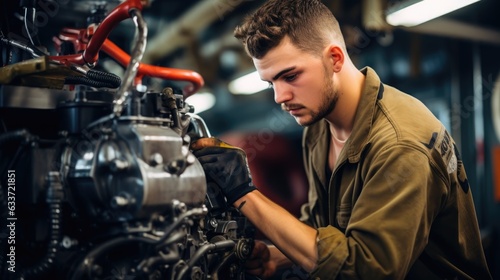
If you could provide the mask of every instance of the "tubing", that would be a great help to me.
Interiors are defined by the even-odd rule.
[[[92,37],[86,49],[83,54],[83,60],[89,64],[93,64],[97,61],[99,52],[104,42],[108,36],[117,24],[126,19],[130,17],[130,14],[132,10],[138,11],[142,10],[143,6],[140,0],[127,0],[118,6],[110,12],[108,16],[101,22],[98,28]]]
[[[121,79],[117,76],[111,73],[90,69],[86,74],[86,76],[69,76],[65,78],[64,83],[67,84],[81,84],[93,87],[100,88],[104,87],[109,88],[118,88],[121,83]]]
[[[143,6],[140,0],[127,0],[113,9],[109,14],[101,23],[90,40],[85,51],[82,53],[60,56],[50,56],[51,60],[66,64],[65,62],[68,62],[82,65],[86,64],[93,68],[98,59],[98,55],[103,43],[116,25],[122,21],[130,17],[129,11],[133,9],[142,10]]]
[[[145,272],[150,271],[150,268],[160,263],[170,263],[178,261],[180,258],[178,251],[170,250],[168,254],[161,253],[156,256],[150,257],[146,259],[139,263],[137,267],[137,271],[141,271]],[[163,247],[168,246],[183,239],[187,236],[187,233],[179,231],[174,234],[170,236],[170,238],[163,243]],[[173,245],[176,246],[178,245]]]
[[[101,23],[91,38],[86,48],[83,53],[64,55],[49,56],[50,60],[66,65],[74,64],[81,65],[85,64],[93,68],[98,60],[99,51],[102,50],[120,63],[124,68],[128,64],[133,64],[131,60],[136,59],[136,54],[132,54],[132,58],[107,38],[110,33],[118,23],[130,17],[132,11],[140,12],[143,8],[142,0],[127,0],[113,9],[105,19]],[[162,67],[139,63],[138,70],[133,76],[133,82],[140,84],[143,77],[146,76],[155,77],[169,80],[184,81],[192,83],[184,88],[184,97],[186,98],[197,92],[204,84],[204,80],[200,74],[190,70]],[[125,90],[129,88],[124,86]]]
[[[126,237],[121,237],[110,240],[102,244],[90,251],[75,270],[71,279],[76,280],[87,279],[91,279],[90,277],[91,271],[90,271],[93,266],[95,259],[100,255],[106,251],[114,247],[128,243],[133,242],[143,242],[152,244],[157,241],[148,238],[142,237],[138,237],[128,236]],[[86,277],[88,278],[84,278],[85,274],[87,274]]]
[[[27,52],[30,53],[33,58],[35,58],[46,55],[44,53],[34,46],[28,43],[24,43],[11,39],[4,38],[0,38],[0,41],[5,44],[8,45],[12,46]]]
[[[206,208],[197,208],[189,210],[183,213],[172,223],[166,228],[164,234],[162,238],[156,242],[157,246],[156,247],[157,250],[162,248],[164,242],[169,238],[169,236],[173,231],[176,228],[180,225],[186,222],[184,219],[191,216],[198,215],[206,215],[207,211]]]
[[[117,75],[107,72],[99,71],[94,69],[90,69],[87,73],[87,76],[92,79],[98,81],[108,82],[113,86],[111,87],[115,88],[119,87],[121,83],[121,79]]]
[[[137,32],[137,42],[133,50],[131,59],[124,75],[124,80],[122,86],[118,89],[116,102],[113,110],[115,117],[120,117],[124,102],[125,102],[129,94],[129,91],[132,86],[139,67],[140,63],[145,51],[147,38],[147,27],[145,22],[139,10],[133,9],[129,11],[129,12],[136,26]]]
[[[200,247],[189,261],[186,266],[183,267],[179,273],[176,279],[181,280],[185,278],[185,275],[189,269],[191,269],[198,260],[208,252],[211,251],[216,251],[222,249],[231,248],[235,246],[235,242],[231,240],[222,240],[224,241],[220,241],[213,243],[206,244]]]
[[[183,89],[185,98],[189,97],[200,89],[204,84],[204,80],[202,76],[195,71],[175,68],[162,67],[141,63],[139,66],[137,78],[138,84],[143,77],[144,76],[149,76],[169,80],[190,82],[191,84]],[[130,62],[130,56],[110,40],[106,39],[103,45],[102,50],[114,59],[120,64],[125,67]]]
[[[164,234],[160,240],[154,240],[142,237],[121,237],[110,240],[100,245],[87,254],[75,271],[71,279],[76,280],[81,280],[83,276],[90,277],[91,269],[96,258],[103,253],[108,250],[119,245],[131,242],[144,242],[155,245],[155,250],[159,250],[164,246],[171,242],[175,242],[177,236],[170,236],[174,229],[178,227],[181,224],[185,223],[184,219],[190,216],[202,214],[206,214],[206,209],[201,208],[197,208],[185,212],[180,215],[179,218],[167,227]],[[176,256],[171,256],[173,261]],[[155,262],[158,260],[151,260]]]
[[[18,130],[4,133],[0,135],[0,146],[2,146],[5,142],[15,140],[28,140],[31,138],[31,134],[25,129],[20,129],[22,130]]]

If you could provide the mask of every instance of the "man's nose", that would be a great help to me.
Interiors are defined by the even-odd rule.
[[[287,102],[291,100],[293,96],[292,92],[289,86],[285,84],[281,83],[276,83],[273,85],[274,91],[274,98],[276,103],[279,104]]]

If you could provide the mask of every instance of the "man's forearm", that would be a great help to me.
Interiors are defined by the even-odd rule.
[[[317,231],[300,221],[280,206],[270,200],[258,191],[252,191],[236,201],[234,205],[237,207],[244,203],[240,210],[273,244],[291,260],[308,271],[312,271],[315,268],[318,256],[317,255],[316,239]]]

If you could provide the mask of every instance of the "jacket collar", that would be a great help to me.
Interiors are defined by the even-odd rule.
[[[371,67],[366,67],[360,70],[366,77],[359,104],[358,105],[352,132],[343,149],[337,161],[337,165],[347,159],[352,163],[358,162],[363,148],[367,145],[373,123],[374,114],[377,100],[383,98],[383,93],[384,87],[375,71]],[[321,182],[326,182],[325,165],[327,159],[329,143],[329,130],[327,120],[323,120],[311,126],[312,133],[306,140],[312,147],[311,155],[314,168]]]
[[[366,76],[364,86],[356,114],[351,135],[346,143],[347,156],[349,160],[349,162],[354,163],[359,161],[362,150],[368,143],[369,137],[372,132],[373,122],[377,101],[383,98],[384,87],[375,71],[369,67],[365,67],[360,71]]]

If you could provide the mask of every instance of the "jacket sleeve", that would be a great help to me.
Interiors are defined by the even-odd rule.
[[[347,201],[357,198],[351,211],[345,234],[331,226],[318,229],[318,257],[317,269],[312,272],[313,279],[377,279],[403,279],[426,245],[431,225],[446,197],[447,190],[445,182],[446,178],[440,174],[426,154],[413,147],[398,144],[384,151],[378,152],[374,155],[367,154],[366,158],[359,163],[356,176],[353,184],[360,187],[352,187],[354,194],[349,192],[339,199]],[[350,168],[348,163],[345,168]]]
[[[308,195],[308,199],[301,207],[300,212],[300,216],[299,220],[308,225],[312,227],[315,225],[314,220],[311,214],[312,213],[311,204],[315,203],[316,197],[315,191],[313,186],[309,185]],[[309,127],[306,127],[303,132],[302,139],[303,163],[308,178],[308,182],[311,182],[309,177],[311,172],[309,171],[310,167],[310,160],[309,149],[306,144],[308,135]]]

